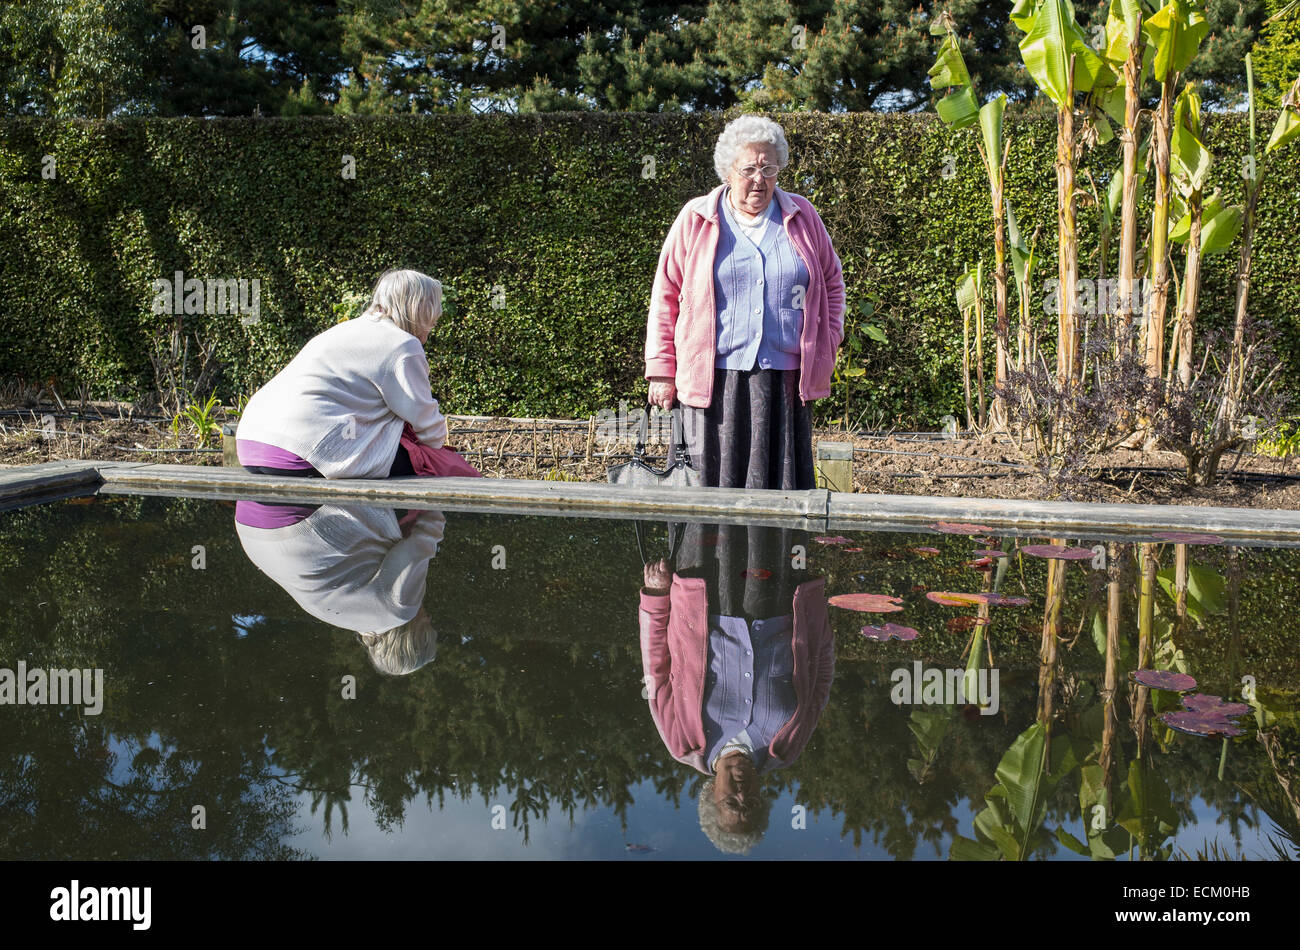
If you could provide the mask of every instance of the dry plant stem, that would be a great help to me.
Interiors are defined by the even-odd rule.
[[[1139,592],[1139,636],[1137,669],[1147,669],[1151,661],[1157,564],[1154,555],[1154,544],[1144,543],[1139,547],[1140,554],[1141,576]],[[1140,759],[1145,743],[1147,729],[1146,712],[1149,689],[1143,686],[1137,686],[1132,704],[1132,725],[1137,736]]]
[[[1099,758],[1103,787],[1109,789],[1112,778],[1114,752],[1113,739],[1118,720],[1116,710],[1118,678],[1118,660],[1120,652],[1121,582],[1118,544],[1110,543],[1107,552],[1109,571],[1107,595],[1107,631],[1104,686],[1103,690],[1104,710],[1102,743]]]
[[[977,297],[975,309],[976,331],[975,339],[978,412],[979,429],[983,430],[988,422],[986,410],[983,348],[984,328],[983,302],[981,297]]]
[[[1056,161],[1058,210],[1058,273],[1060,308],[1058,327],[1057,377],[1062,389],[1072,380],[1076,360],[1077,320],[1077,279],[1078,275],[1074,154],[1075,138],[1073,103],[1074,96],[1073,79],[1074,56],[1070,57],[1070,79],[1067,89],[1066,101],[1069,105],[1057,112],[1058,132]]]
[[[1192,344],[1199,300],[1201,264],[1202,201],[1200,193],[1196,193],[1188,200],[1191,217],[1186,263],[1186,274],[1183,284],[1183,303],[1179,317],[1179,339],[1178,374],[1182,386],[1189,386],[1192,378]]]
[[[1052,558],[1048,563],[1046,600],[1040,650],[1039,692],[1038,699],[1038,721],[1050,728],[1053,711],[1053,694],[1056,682],[1057,650],[1065,583],[1064,562]],[[1064,544],[1063,540],[1052,539],[1052,544]]]
[[[1009,139],[1004,148],[991,196],[993,205],[995,266],[994,273],[996,346],[993,421],[996,427],[1005,427],[1006,414],[1003,394],[1006,386],[1008,366],[1009,334],[1005,221],[1004,198],[1004,176],[1010,145]]]
[[[1175,554],[1175,610],[1180,622],[1185,622],[1187,615],[1188,558],[1187,544],[1174,544]]]
[[[1162,94],[1153,130],[1153,150],[1155,178],[1155,194],[1149,259],[1153,270],[1153,286],[1149,304],[1150,313],[1147,322],[1145,359],[1148,373],[1153,379],[1163,376],[1163,348],[1169,280],[1169,269],[1167,257],[1167,242],[1170,195],[1170,140],[1176,75],[1170,70],[1162,86]]]

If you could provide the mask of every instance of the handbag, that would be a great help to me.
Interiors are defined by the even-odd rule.
[[[702,487],[704,483],[702,471],[693,465],[684,437],[684,424],[679,407],[671,410],[671,437],[666,463],[662,469],[654,467],[646,456],[645,449],[649,420],[649,406],[642,410],[637,441],[631,461],[610,467],[607,472],[608,483],[636,487]]]

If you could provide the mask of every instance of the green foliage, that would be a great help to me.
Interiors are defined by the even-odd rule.
[[[0,375],[85,383],[95,397],[143,395],[154,386],[149,343],[176,318],[149,313],[154,278],[188,277],[261,279],[260,320],[245,326],[236,314],[186,314],[183,327],[210,340],[224,369],[215,394],[229,405],[276,374],[309,338],[348,313],[384,269],[401,265],[422,269],[444,281],[449,305],[428,343],[435,395],[450,413],[583,416],[644,394],[642,352],[650,287],[663,240],[683,202],[714,187],[712,148],[726,116],[573,115],[193,120],[130,119],[108,123],[0,119]],[[830,230],[847,283],[846,341],[862,339],[849,363],[862,371],[815,406],[820,420],[862,415],[910,428],[934,426],[944,414],[961,415],[961,318],[951,292],[965,265],[988,254],[992,229],[985,170],[973,134],[949,130],[934,116],[801,114],[783,116],[792,158],[777,183],[812,200]],[[1300,149],[1277,149],[1270,157],[1252,269],[1252,315],[1282,332],[1283,378],[1300,379],[1300,296],[1292,234],[1300,233]],[[1055,231],[1054,122],[1007,116],[1007,191],[1023,239]],[[1231,318],[1236,254],[1205,259],[1199,324],[1220,329]],[[1228,170],[1238,167],[1250,137],[1244,116],[1205,114],[1202,140]],[[1096,266],[1095,216],[1081,216],[1081,272]],[[1085,156],[1101,184],[1119,163],[1113,142]],[[1055,243],[1038,242],[1036,273],[1055,274]],[[1224,205],[1241,204],[1244,181],[1222,175]],[[341,177],[343,155],[356,159],[356,179]],[[56,178],[41,178],[45,154],[56,159]],[[642,177],[646,155],[655,156],[655,177]],[[505,288],[503,307],[492,307],[495,285]],[[875,298],[866,316],[855,303]]]
[[[1278,108],[1284,95],[1300,73],[1300,4],[1292,0],[1265,0],[1270,22],[1263,26],[1251,51],[1256,80],[1257,101],[1267,108]]]
[[[199,439],[200,447],[206,447],[210,438],[220,436],[220,427],[215,418],[215,413],[220,407],[216,396],[210,396],[204,404],[191,403],[172,419],[171,430],[178,433],[183,422],[188,422]]]

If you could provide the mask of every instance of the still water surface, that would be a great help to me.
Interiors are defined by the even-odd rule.
[[[1300,856],[1299,663],[1293,622],[1300,593],[1300,552],[1187,539],[1007,538],[976,525],[832,536],[760,526],[644,523],[341,506],[287,506],[105,495],[0,513],[0,858],[280,858],[697,859],[1065,859]],[[1178,733],[1161,720],[1197,694],[1245,704],[1246,712]],[[1180,692],[1143,688],[1128,677],[1136,668],[1187,673],[1197,684]],[[59,695],[52,671],[89,670],[84,696]],[[1044,557],[1036,545],[1065,546],[1077,560]],[[915,638],[869,641],[864,625]],[[1115,689],[1106,689],[1108,633]]]

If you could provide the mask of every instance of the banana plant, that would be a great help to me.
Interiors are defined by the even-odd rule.
[[[1006,97],[1000,94],[981,107],[958,43],[955,21],[948,11],[943,11],[930,26],[931,35],[944,35],[936,61],[928,73],[932,88],[949,90],[935,106],[940,118],[953,129],[962,129],[979,122],[981,135],[976,144],[988,177],[994,230],[995,367],[993,420],[1000,425],[1005,422],[1004,393],[1008,369],[1009,327],[1007,308],[1007,238],[1004,226],[1004,197],[1005,171],[1010,145],[1009,141],[1004,144],[1002,131]],[[983,380],[979,399],[983,400]]]
[[[1187,246],[1184,277],[1175,340],[1179,381],[1185,387],[1190,386],[1192,370],[1192,344],[1199,300],[1203,236],[1202,232],[1207,222],[1203,198],[1213,157],[1201,141],[1201,100],[1193,84],[1188,84],[1176,101],[1171,144],[1171,177],[1187,210],[1185,239]],[[1235,216],[1228,213],[1216,226],[1216,242],[1221,242]],[[1234,232],[1226,243],[1230,245]],[[1176,239],[1171,232],[1170,240]]]
[[[1019,44],[1025,66],[1036,84],[1057,106],[1058,276],[1061,304],[1058,320],[1057,377],[1061,387],[1073,383],[1076,372],[1076,353],[1080,331],[1077,300],[1078,258],[1075,175],[1075,95],[1113,87],[1117,78],[1104,59],[1088,45],[1069,0],[1017,0],[1010,14],[1011,21],[1026,34]]]
[[[1018,341],[1016,363],[1017,371],[1022,372],[1037,359],[1037,335],[1032,316],[1032,283],[1037,235],[1026,241],[1019,228],[1012,206],[1007,202],[1006,208],[1008,248],[1018,295]]]
[[[1112,177],[1108,200],[1111,211],[1121,221],[1117,280],[1119,296],[1116,316],[1122,328],[1119,338],[1123,347],[1131,346],[1134,317],[1134,286],[1137,279],[1136,255],[1138,239],[1138,211],[1142,178],[1139,171],[1144,165],[1139,154],[1139,122],[1142,115],[1140,93],[1150,61],[1145,33],[1142,29],[1143,9],[1140,0],[1111,0],[1106,23],[1106,45],[1103,56],[1120,77],[1120,83],[1115,88],[1123,97],[1121,141],[1123,156],[1120,174]],[[1106,102],[1113,114],[1115,98],[1113,93]]]
[[[983,290],[982,261],[973,268],[968,268],[959,281],[956,290],[956,300],[963,317],[963,348],[962,361],[965,404],[968,428],[983,427],[986,421],[986,410],[984,393],[983,356]],[[975,325],[975,362],[977,377],[978,420],[972,413],[971,392],[971,326],[973,317]]]
[[[1152,50],[1152,74],[1161,85],[1161,100],[1153,123],[1152,143],[1155,180],[1153,216],[1147,257],[1153,282],[1146,331],[1144,362],[1149,376],[1163,376],[1163,348],[1169,279],[1167,255],[1171,185],[1171,142],[1175,93],[1180,75],[1191,64],[1209,27],[1201,3],[1190,0],[1171,0],[1142,23],[1142,29]]]
[[[1037,722],[1017,738],[1002,758],[996,770],[997,783],[985,796],[986,807],[974,818],[975,839],[955,835],[949,856],[953,860],[1025,860],[1048,839],[1042,828],[1045,821],[1048,801],[1061,781],[1078,766],[1068,738],[1060,736],[1051,741],[1050,768],[1047,728]]]

